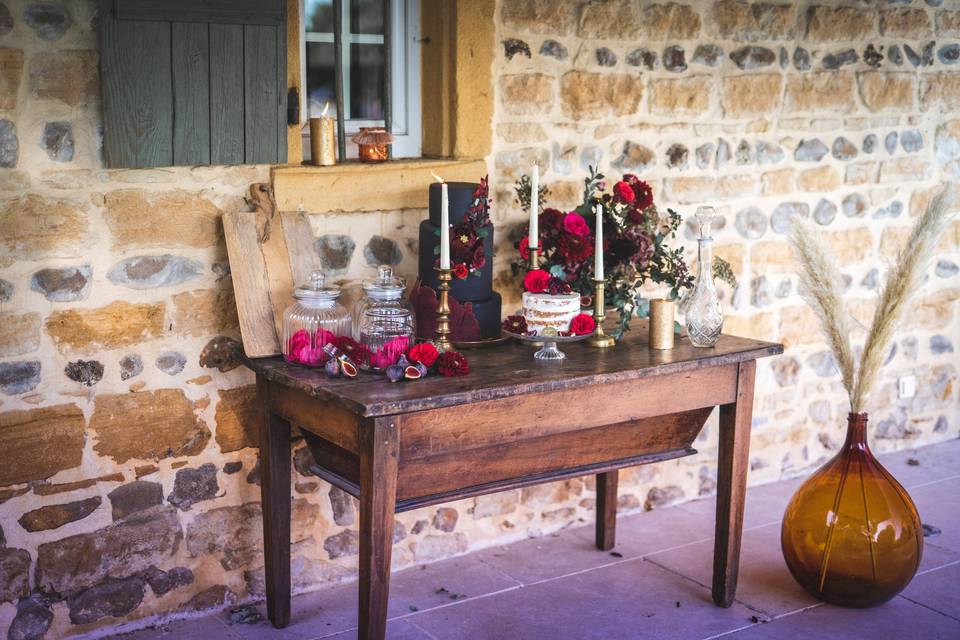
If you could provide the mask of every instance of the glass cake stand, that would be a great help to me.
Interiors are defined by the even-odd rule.
[[[578,342],[587,339],[592,334],[566,336],[562,336],[555,334],[546,333],[535,335],[527,335],[514,333],[504,330],[504,334],[508,335],[523,342],[532,343],[543,343],[543,347],[534,353],[534,358],[539,360],[554,361],[562,360],[566,358],[566,354],[558,349],[557,345],[561,343],[569,343]]]

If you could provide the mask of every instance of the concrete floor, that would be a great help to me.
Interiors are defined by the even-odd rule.
[[[794,480],[753,488],[748,492],[738,597],[733,607],[723,610],[711,604],[710,589],[714,500],[707,499],[619,519],[616,555],[596,550],[592,544],[592,527],[569,529],[552,536],[524,541],[393,574],[388,638],[401,640],[602,639],[671,638],[697,640],[725,637],[732,640],[779,639],[960,639],[960,439],[945,444],[880,457],[885,465],[910,491],[925,522],[943,531],[927,538],[921,570],[903,593],[881,607],[863,610],[845,609],[817,603],[793,581],[782,559],[779,541],[780,520],[787,501],[801,481]],[[294,598],[291,626],[276,631],[263,621],[252,624],[231,623],[226,612],[206,618],[176,622],[122,636],[125,640],[258,639],[306,640],[356,637],[356,586],[353,582]]]

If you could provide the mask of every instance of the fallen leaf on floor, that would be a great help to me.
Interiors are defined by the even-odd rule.
[[[412,612],[418,612],[419,610],[419,608],[417,606],[413,605],[409,605],[409,610]]]
[[[918,466],[920,465],[920,461],[918,459],[914,458],[908,458],[906,462],[908,466]]]
[[[623,554],[619,552],[613,551],[614,552],[610,552],[609,555],[618,558],[622,558],[623,556]]]
[[[923,533],[924,537],[929,537],[938,535],[942,532],[938,527],[924,523],[922,525]]]

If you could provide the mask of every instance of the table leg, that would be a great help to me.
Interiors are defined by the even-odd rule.
[[[360,492],[359,631],[358,637],[362,640],[384,640],[387,616],[397,481],[399,417],[374,418],[361,426],[360,439]]]
[[[266,424],[261,428],[260,443],[261,489],[266,591],[268,617],[275,627],[282,628],[288,625],[290,617],[290,601],[291,593],[290,576],[291,512],[291,465],[290,422],[270,413]]]
[[[749,464],[749,451],[755,371],[755,361],[747,361],[739,365],[737,392],[735,403],[720,406],[716,526],[712,594],[714,602],[721,607],[731,607],[736,593],[747,475]]]
[[[608,551],[615,546],[616,521],[618,490],[618,470],[614,470],[596,475],[596,519],[595,542],[598,549]]]

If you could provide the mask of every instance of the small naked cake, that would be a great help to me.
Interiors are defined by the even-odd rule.
[[[522,310],[526,323],[526,329],[539,335],[549,334],[553,329],[557,334],[570,333],[572,320],[580,314],[580,296],[576,293],[562,293],[558,294],[542,293],[534,293],[527,291],[522,294]]]

